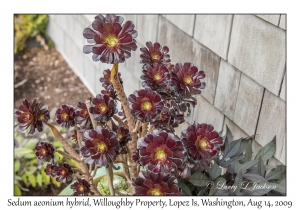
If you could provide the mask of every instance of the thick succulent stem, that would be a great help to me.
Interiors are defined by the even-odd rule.
[[[85,179],[88,180],[91,186],[90,188],[92,192],[96,195],[101,195],[99,191],[97,189],[93,184],[93,177],[91,176],[88,168],[84,161],[83,157],[78,154],[73,148],[63,137],[60,133],[55,127],[55,126],[49,123],[45,122],[44,123],[51,128],[53,134],[59,141],[63,146],[68,153],[69,156],[73,157],[73,159],[76,159],[79,165],[81,170],[83,173]]]
[[[137,134],[135,130],[135,122],[134,118],[131,114],[131,109],[130,109],[128,100],[123,88],[118,77],[118,64],[114,64],[111,71],[111,81],[116,92],[120,100],[123,107],[126,118],[128,123],[129,131],[130,131],[132,140],[127,144],[129,144],[128,146],[131,154],[136,150],[137,146],[137,142],[138,138]],[[131,157],[128,160],[130,166],[130,172],[131,178],[136,178],[138,174],[137,173],[137,166],[135,162],[133,161]],[[134,191],[134,190],[132,186],[130,191],[132,195]]]
[[[148,130],[148,123],[143,123],[142,126],[142,132],[140,137],[143,137],[147,134]]]
[[[115,194],[113,184],[113,173],[112,166],[111,164],[107,164],[106,169],[106,173],[108,182],[109,192],[110,190],[110,195],[114,196]]]
[[[91,104],[90,100],[88,100],[84,103],[86,103],[87,109],[92,123],[94,130],[95,128],[97,125],[97,124],[94,119],[92,115],[89,110],[91,106]]]
[[[137,134],[135,128],[135,124],[133,116],[130,113],[130,109],[128,100],[123,88],[123,87],[118,76],[118,64],[114,64],[111,70],[111,82],[122,104],[124,111],[128,124],[129,129],[132,140],[127,144],[129,144],[128,146],[131,154],[134,152],[137,146],[137,138],[138,140]],[[137,176],[137,166],[130,156],[129,160],[130,170],[130,174],[131,178],[136,178]]]
[[[80,156],[78,154],[73,148],[64,138],[60,133],[55,127],[55,126],[49,123],[45,122],[44,123],[51,128],[53,134],[63,146],[64,148],[69,154],[71,156],[75,159],[79,160],[80,158]]]
[[[129,127],[116,115],[114,115],[113,118],[117,123],[118,121],[119,126],[121,126],[127,128]]]

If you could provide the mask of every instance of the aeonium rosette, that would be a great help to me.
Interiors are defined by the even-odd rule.
[[[131,57],[131,51],[136,51],[137,47],[135,38],[137,37],[137,31],[134,30],[134,24],[130,21],[128,21],[123,24],[124,18],[120,16],[112,15],[109,14],[105,17],[99,14],[95,18],[94,22],[89,27],[84,29],[83,34],[87,41],[94,45],[88,45],[84,46],[83,51],[85,53],[93,53],[93,60],[111,64],[124,63],[125,59]]]
[[[158,118],[164,106],[164,104],[160,96],[160,95],[153,91],[149,88],[145,88],[147,89],[142,89],[134,92],[133,94],[129,95],[128,99],[130,103],[131,113],[134,117],[136,117],[142,122],[149,122]]]
[[[35,131],[36,128],[40,133],[43,129],[43,122],[47,122],[50,118],[48,107],[42,108],[42,103],[38,102],[35,98],[32,103],[29,103],[27,99],[22,100],[22,104],[19,108],[15,113],[15,117],[17,118],[18,124],[18,129],[21,131],[25,131],[26,129],[28,134],[33,134]]]
[[[139,139],[138,144],[139,155],[137,156],[138,160],[137,161],[140,165],[145,166],[149,164],[153,166],[153,172],[161,172],[170,173],[173,168],[181,167],[183,163],[183,157],[184,157],[183,153],[184,149],[181,140],[177,136],[172,133],[161,130],[154,130],[149,134]]]
[[[116,158],[119,153],[118,151],[119,149],[119,144],[118,139],[115,133],[115,132],[109,130],[105,128],[99,127],[101,126],[96,126],[96,128],[91,130],[84,131],[83,146],[81,149],[82,154],[85,158],[85,162],[89,164],[93,164],[94,163],[100,167],[105,166],[109,163],[113,162]]]
[[[73,195],[76,196],[87,196],[90,192],[90,184],[85,179],[77,178],[76,182],[70,186],[71,190],[72,188],[74,192]]]
[[[56,120],[57,124],[58,124],[67,129],[74,126],[75,124],[75,107],[74,107],[71,105],[63,104],[56,112]]]
[[[170,57],[168,53],[169,52],[169,48],[166,46],[163,47],[157,42],[153,44],[150,41],[145,43],[147,47],[140,48],[140,50],[142,53],[139,57],[143,60],[139,61],[144,64],[149,64],[152,66],[156,63],[162,65],[167,67],[165,68],[169,68],[171,66],[171,62]]]
[[[86,104],[81,102],[77,102],[79,103],[77,105],[78,109],[76,109],[75,114],[75,118],[76,124],[77,122],[80,126],[81,127],[86,126],[84,127],[89,127],[89,126],[91,123],[91,121]]]
[[[200,94],[201,90],[199,89],[204,89],[206,85],[205,82],[202,82],[199,80],[205,78],[205,74],[204,71],[198,71],[198,68],[191,63],[187,62],[183,64],[182,63],[178,63],[176,64],[171,72],[171,80],[170,84],[176,96],[182,99],[190,98],[192,94],[193,95]]]
[[[39,160],[48,161],[52,160],[54,158],[54,154],[55,150],[52,144],[53,143],[47,142],[41,141],[43,142],[41,142],[35,147],[36,153],[36,155]]]
[[[181,195],[181,190],[178,185],[178,181],[176,177],[171,173],[162,173],[164,172],[156,173],[152,171],[152,170],[147,167],[146,169],[142,170],[139,174],[137,178],[133,179],[132,185],[135,186],[135,194],[133,195],[140,196],[176,196]]]
[[[110,97],[108,95],[104,95],[98,94],[92,101],[91,106],[89,110],[92,115],[94,120],[103,124],[104,124],[110,120],[113,115],[117,113],[118,110],[117,110],[115,101]]]
[[[62,162],[54,166],[54,168],[52,172],[53,175],[56,176],[56,180],[57,182],[61,182],[62,181],[64,183],[68,182],[72,180],[72,175],[74,172],[69,164],[65,162]]]
[[[171,77],[169,72],[166,66],[160,65],[156,63],[151,66],[150,64],[146,64],[144,67],[143,74],[141,77],[141,79],[145,81],[142,82],[142,86],[151,88],[153,90],[158,91],[156,90],[161,91],[159,90],[165,91],[164,89],[166,88]]]
[[[194,122],[192,125],[188,126],[188,128],[182,131],[182,141],[187,151],[189,156],[195,161],[200,161],[205,162],[210,161],[210,159],[216,155],[220,150],[220,145],[221,147],[224,143],[224,139],[215,131],[213,126],[205,123],[201,124]]]

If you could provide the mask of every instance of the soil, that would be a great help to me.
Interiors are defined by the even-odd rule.
[[[76,107],[78,102],[83,102],[92,95],[77,76],[74,73],[57,50],[53,49],[45,50],[43,47],[30,47],[15,55],[14,66],[14,107],[17,108],[21,105],[24,98],[30,101],[37,97],[43,104],[48,105],[49,109],[58,108],[63,104],[69,104]]]

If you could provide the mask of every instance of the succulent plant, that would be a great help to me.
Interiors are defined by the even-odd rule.
[[[91,164],[95,163],[97,165],[101,167],[106,165],[114,161],[119,153],[118,154],[119,146],[118,139],[115,133],[107,129],[96,126],[95,130],[88,130],[84,132],[83,146],[81,149],[82,155],[84,156],[86,163]]]
[[[83,49],[84,53],[93,53],[93,60],[111,64],[122,63],[126,60],[124,59],[131,57],[131,51],[136,51],[137,47],[135,38],[137,37],[137,31],[134,30],[134,24],[130,21],[128,21],[123,24],[124,18],[120,16],[112,15],[106,15],[106,17],[101,15],[97,15],[91,26],[85,28],[83,32],[83,36],[87,39],[88,42],[94,45],[86,45]]]

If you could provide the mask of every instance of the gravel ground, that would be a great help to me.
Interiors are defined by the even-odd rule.
[[[14,66],[14,107],[17,108],[21,105],[22,99],[26,98],[30,101],[37,97],[43,104],[48,105],[49,110],[60,107],[63,104],[68,104],[76,106],[77,102],[83,102],[92,95],[77,76],[73,72],[60,54],[54,49],[45,50],[41,47],[29,47],[22,52],[15,55]]]

